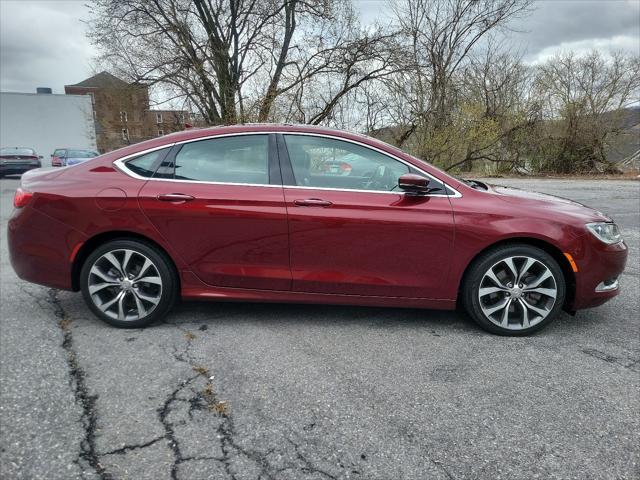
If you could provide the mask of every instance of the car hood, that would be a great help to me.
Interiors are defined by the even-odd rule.
[[[572,217],[581,222],[596,222],[611,221],[611,218],[601,212],[575,201],[564,198],[546,194],[518,189],[518,188],[495,185],[488,185],[489,191],[497,195],[499,199],[510,204],[519,205],[523,208],[541,210],[545,212],[550,216],[554,214],[567,215],[565,216]]]

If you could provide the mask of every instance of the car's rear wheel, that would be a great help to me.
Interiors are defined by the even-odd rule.
[[[483,254],[474,261],[466,276],[461,294],[464,307],[473,320],[486,330],[503,335],[526,335],[539,330],[550,323],[562,308],[566,292],[566,283],[562,270],[554,258],[542,249],[528,245],[508,245],[498,247]]]
[[[136,240],[120,239],[104,243],[88,256],[81,271],[80,285],[85,301],[94,314],[104,321],[114,326],[126,328],[137,328],[145,326],[165,316],[176,301],[178,282],[170,261],[165,254],[148,244]]]

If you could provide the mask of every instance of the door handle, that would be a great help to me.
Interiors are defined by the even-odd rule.
[[[328,207],[332,205],[332,202],[325,200],[314,198],[304,199],[294,200],[294,204],[297,206]]]
[[[176,193],[169,193],[165,194],[160,194],[157,196],[157,200],[169,202],[181,203],[189,201],[194,200],[195,197],[186,194]]]

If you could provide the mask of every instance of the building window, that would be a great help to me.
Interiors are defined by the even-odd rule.
[[[121,122],[127,122],[128,120],[127,112],[125,111],[121,111],[120,114],[120,118]]]
[[[122,139],[124,140],[128,140],[129,138],[129,132],[127,128],[123,128],[122,131]]]
[[[156,113],[156,120],[157,124],[159,124],[163,122],[162,113]]]
[[[157,133],[159,135],[157,136],[162,136],[164,135],[164,131],[161,129],[159,129]]]
[[[178,114],[178,123],[180,124],[184,124],[185,122],[185,117],[183,113],[179,113],[181,114]]]

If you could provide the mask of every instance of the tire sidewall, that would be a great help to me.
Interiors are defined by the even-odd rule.
[[[510,336],[525,336],[540,330],[554,320],[564,304],[566,293],[566,281],[562,270],[555,259],[542,249],[528,245],[508,245],[494,249],[483,254],[475,260],[466,277],[463,287],[462,298],[465,309],[473,320],[486,330],[499,335]],[[556,280],[557,294],[554,306],[546,318],[537,324],[527,329],[517,330],[511,330],[500,327],[487,319],[482,311],[478,294],[482,278],[488,269],[505,258],[514,256],[526,256],[534,258],[544,264],[551,272]]]
[[[170,261],[165,254],[146,242],[127,239],[115,239],[99,246],[87,257],[83,264],[80,275],[80,286],[84,300],[92,312],[99,318],[110,325],[122,328],[140,328],[148,325],[165,316],[174,304],[176,300],[178,283],[175,272]],[[147,256],[154,264],[158,270],[163,284],[161,300],[152,312],[141,319],[129,321],[116,320],[103,313],[95,304],[89,292],[88,287],[89,272],[96,260],[109,251],[121,249],[129,249]]]

